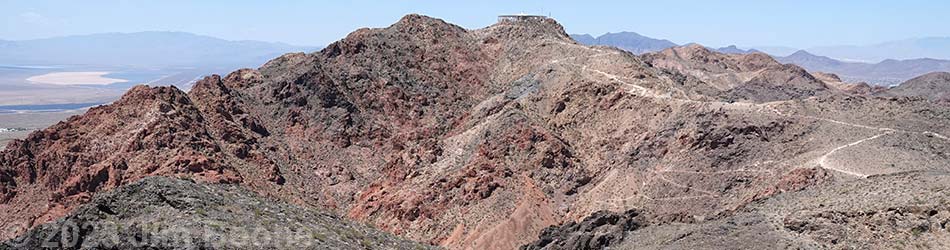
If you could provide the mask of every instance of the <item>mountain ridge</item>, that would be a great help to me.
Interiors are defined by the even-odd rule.
[[[242,69],[223,76],[213,75],[198,81],[187,94],[173,87],[135,87],[116,103],[99,107],[10,144],[0,155],[0,198],[0,227],[27,223],[30,228],[58,218],[89,202],[90,197],[152,175],[192,178],[200,182],[237,184],[260,195],[303,206],[320,208],[410,239],[454,249],[514,249],[539,239],[542,229],[584,219],[600,211],[623,212],[637,207],[647,228],[743,218],[745,208],[780,195],[858,182],[872,183],[887,175],[941,170],[948,160],[942,134],[950,134],[948,108],[920,98],[893,98],[856,95],[834,88],[798,66],[781,64],[765,54],[723,54],[695,44],[641,55],[606,46],[584,46],[574,42],[554,19],[501,22],[472,31],[430,16],[408,15],[388,27],[359,29],[316,53],[286,53],[255,69]],[[819,232],[796,240],[816,242],[826,239]],[[676,235],[652,237],[655,242],[675,241]],[[849,247],[853,242],[837,243],[821,241],[828,246]],[[948,182],[925,180],[924,184],[940,187]],[[792,233],[785,227],[777,227],[778,233]],[[22,232],[6,232],[5,239]]]
[[[821,56],[799,49],[785,56],[774,54],[770,55],[783,63],[794,63],[811,71],[833,73],[842,77],[846,81],[859,83],[864,82],[880,86],[889,86],[898,84],[918,76],[931,72],[950,71],[950,61],[923,57],[919,56],[912,59],[882,59],[875,63],[847,61],[826,56]],[[629,34],[628,42],[621,39],[599,39],[586,34],[580,35],[571,35],[574,39],[583,44],[590,45],[601,45],[614,46],[638,54],[658,51],[679,45],[664,40],[642,36],[634,32],[622,32],[617,34]],[[734,45],[712,49],[720,52],[730,54],[746,54],[763,51],[752,48],[745,50]],[[656,41],[664,41],[668,42],[661,45],[656,45]],[[941,38],[932,38],[940,42]],[[914,38],[905,41],[916,41]],[[936,54],[925,54],[930,57]],[[834,55],[832,54],[818,53],[824,55]]]
[[[837,74],[849,81],[864,81],[880,85],[895,85],[921,75],[933,72],[950,71],[950,61],[933,59],[918,59],[900,60],[888,59],[875,64],[855,62],[847,62],[838,60],[825,56],[818,56],[810,53],[804,50],[799,51],[786,57],[776,57],[776,59],[785,63],[793,63],[814,71],[828,72]]]
[[[950,37],[925,37],[921,38],[913,38],[901,40],[889,41],[864,46],[858,45],[825,46],[808,48],[807,50],[843,60],[847,59],[852,60],[860,60],[869,63],[877,63],[887,59],[904,60],[927,58],[950,60]]]
[[[760,51],[753,48],[749,49],[741,49],[739,48],[735,45],[728,45],[730,46],[722,47],[715,50],[722,53],[733,54],[747,54],[759,52],[762,53],[765,53]]]
[[[635,32],[628,32],[613,33],[607,33],[597,37],[596,38],[588,34],[572,34],[571,37],[582,44],[591,45],[608,45],[617,47],[631,52],[635,54],[639,54],[657,51],[678,45],[666,39],[657,39],[641,35]]]

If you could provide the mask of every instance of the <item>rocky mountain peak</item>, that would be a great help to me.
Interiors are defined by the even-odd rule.
[[[810,53],[805,50],[798,50],[795,52],[788,56],[791,57],[818,57],[815,55]]]
[[[803,63],[809,65],[816,63],[819,63],[823,65],[837,65],[842,64],[842,62],[828,57],[815,55],[804,50],[799,50],[794,53],[788,56],[781,58],[784,61],[792,61],[798,63],[796,64]]]
[[[713,51],[707,47],[700,44],[694,43],[689,44],[670,48],[669,50],[686,58],[696,58],[705,56],[713,54]]]
[[[541,19],[536,19],[519,21],[503,22],[499,22],[479,31],[489,31],[491,37],[499,38],[508,40],[512,40],[516,42],[526,42],[549,39],[574,42],[565,31],[562,25],[552,18],[545,18]]]
[[[696,44],[639,56],[606,46],[584,46],[573,42],[554,20],[507,21],[471,31],[428,16],[410,15],[388,27],[357,30],[319,52],[286,54],[257,69],[242,69],[225,76],[213,75],[198,81],[188,95],[169,87],[135,87],[118,102],[96,108],[13,143],[0,156],[0,227],[25,224],[27,228],[59,218],[89,201],[90,197],[149,176],[187,177],[202,183],[232,183],[269,198],[325,209],[414,240],[455,249],[512,249],[535,240],[545,227],[596,216],[543,237],[571,236],[576,229],[598,231],[577,236],[575,243],[598,238],[609,244],[634,239],[618,236],[640,227],[640,214],[650,214],[649,223],[693,223],[732,216],[752,202],[834,181],[829,174],[810,174],[836,171],[850,180],[876,180],[865,176],[902,170],[888,160],[911,156],[923,164],[901,168],[944,169],[931,166],[948,161],[939,147],[888,141],[917,136],[935,145],[947,131],[945,118],[929,116],[947,111],[916,100],[895,101],[838,95],[804,69],[780,64],[760,54],[722,54]],[[854,145],[873,146],[853,154]]]
[[[118,101],[114,102],[114,106],[129,106],[138,105],[149,102],[159,101],[171,104],[182,104],[186,105],[191,103],[186,93],[173,86],[159,86],[153,87],[145,85],[138,85],[127,91]]]
[[[435,39],[443,36],[460,34],[465,32],[465,29],[456,25],[448,23],[441,19],[431,17],[417,14],[409,14],[400,19],[400,20],[389,27],[391,29],[413,35],[420,36],[420,38]]]
[[[128,91],[123,97],[111,104],[92,108],[82,115],[72,117],[49,128],[32,133],[25,139],[12,142],[0,154],[1,172],[14,174],[13,178],[0,176],[5,186],[0,193],[5,201],[0,207],[0,212],[10,214],[12,210],[30,209],[31,213],[18,213],[1,222],[3,226],[39,224],[60,216],[76,205],[87,201],[94,192],[110,189],[146,176],[156,175],[187,176],[213,183],[236,183],[242,180],[207,129],[205,118],[187,95],[174,87],[159,87],[137,86]]]

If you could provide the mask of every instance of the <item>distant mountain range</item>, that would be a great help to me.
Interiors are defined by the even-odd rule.
[[[750,49],[746,50],[738,48],[736,45],[730,45],[730,46],[718,48],[719,49],[715,49],[717,52],[735,54],[748,54],[758,52],[762,52],[755,49]]]
[[[751,46],[757,50],[770,55],[775,56],[787,56],[796,52],[801,49],[783,46]]]
[[[710,49],[721,53],[746,54],[757,52],[767,53],[783,63],[790,63],[798,65],[810,71],[825,72],[837,74],[846,81],[861,82],[878,85],[895,85],[915,77],[932,72],[950,71],[950,60],[930,59],[934,58],[950,58],[950,38],[927,38],[923,39],[899,41],[870,46],[844,46],[815,48],[819,55],[800,50],[790,54],[791,47],[765,47],[742,49],[735,45]],[[620,33],[608,33],[597,38],[584,34],[570,36],[580,43],[590,45],[603,45],[614,46],[638,54],[660,51],[678,45],[667,40],[646,37],[633,32],[622,32]],[[869,63],[838,59],[832,57],[874,61],[878,63]],[[897,58],[879,60],[877,58]],[[867,55],[862,57],[857,55]]]
[[[950,71],[950,61],[946,60],[928,59],[917,59],[901,60],[889,59],[876,63],[849,62],[838,60],[825,56],[821,56],[815,55],[803,50],[801,50],[791,55],[783,57],[774,57],[779,61],[783,63],[792,63],[803,67],[811,71],[815,71],[835,73],[847,81],[860,81],[872,83],[879,85],[895,85],[914,77],[933,72]]]
[[[635,32],[621,32],[617,33],[607,33],[597,37],[587,34],[571,34],[570,37],[581,44],[590,45],[604,45],[617,47],[635,54],[641,54],[660,51],[669,48],[679,46],[678,44],[666,39],[658,39],[645,36]],[[743,50],[734,45],[725,47],[719,48],[709,48],[712,50],[724,53],[745,54],[761,51],[754,49]]]
[[[946,60],[950,60],[950,37],[925,37],[927,38],[908,39],[863,46],[854,45],[826,46],[813,47],[804,49],[812,53],[825,56],[842,61],[876,63],[890,59],[899,60],[905,60],[926,58]],[[595,45],[609,45],[630,51],[636,54],[652,52],[679,45],[668,40],[649,37],[633,32],[621,32],[617,33],[608,33],[596,38],[588,34],[572,34],[571,37],[582,44]],[[732,46],[719,49],[738,49],[744,51],[759,51],[775,56],[787,56],[801,49],[781,46],[753,46],[747,49],[742,49]]]
[[[614,46],[631,52],[637,54],[659,51],[671,47],[677,46],[677,44],[668,40],[651,38],[634,32],[622,32],[618,33],[608,33],[595,38],[588,34],[575,34],[569,35],[575,40],[583,44],[592,45],[605,45]]]
[[[902,60],[923,58],[946,59],[950,60],[950,37],[927,37],[929,38],[910,39],[886,42],[867,46],[833,46],[817,47],[806,49],[815,54],[823,55],[842,60],[860,61],[869,62],[878,62],[890,59]]]
[[[179,66],[190,67],[199,66],[203,67],[230,66],[248,67],[261,65],[269,59],[290,52],[310,52],[318,49],[317,47],[297,46],[280,43],[253,41],[232,41],[211,37],[182,32],[137,32],[135,33],[108,33],[16,41],[0,41],[0,65],[70,65],[158,67]]]

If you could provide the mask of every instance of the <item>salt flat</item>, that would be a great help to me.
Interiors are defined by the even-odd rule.
[[[104,75],[111,73],[109,72],[55,72],[46,74],[34,76],[27,78],[27,81],[34,83],[60,85],[106,85],[116,83],[128,82],[128,80],[122,79],[104,77]]]

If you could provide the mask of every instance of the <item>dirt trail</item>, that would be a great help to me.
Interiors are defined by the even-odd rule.
[[[780,116],[812,119],[857,128],[882,131],[881,133],[845,144],[832,149],[817,159],[818,166],[830,170],[861,178],[868,178],[868,174],[847,170],[838,166],[834,166],[828,163],[828,158],[840,151],[895,132],[927,135],[949,141],[950,138],[931,131],[917,132],[884,127],[876,127],[814,116],[785,114],[774,107],[769,103],[725,102],[717,101],[698,101],[689,99],[687,94],[682,90],[675,87],[673,91],[681,94],[685,99],[673,97],[673,92],[665,93],[624,80],[628,78],[583,65],[568,61],[583,59],[588,59],[613,55],[619,55],[622,53],[557,41],[553,44],[577,47],[599,52],[593,55],[568,57],[551,60],[550,64],[563,64],[576,67],[583,71],[592,72],[606,78],[610,81],[616,82],[627,88],[627,92],[634,95],[650,98],[686,103],[696,103],[726,106],[766,112],[770,111]],[[717,196],[713,192],[696,189],[668,179],[661,173],[668,172],[703,174],[723,174],[731,172],[739,172],[747,170],[736,170],[713,172],[693,172],[672,170],[671,165],[655,173],[663,181],[675,186],[696,191],[705,194],[689,198],[708,198]],[[668,198],[654,198],[641,194],[637,195],[650,200],[670,199]],[[771,171],[758,170],[748,172],[765,172],[774,175]],[[633,198],[629,197],[623,200]]]
[[[866,178],[870,175],[847,170],[829,165],[827,162],[828,157],[834,154],[838,151],[846,148],[851,147],[858,145],[867,141],[873,140],[886,135],[893,133],[893,131],[888,131],[866,138],[844,145],[838,147],[833,149],[820,157],[818,161],[819,166],[826,169],[832,170],[843,173],[856,176],[863,178]]]
[[[934,132],[928,131],[920,132],[884,127],[877,127],[841,121],[820,117],[805,115],[792,115],[786,114],[771,106],[767,106],[771,111],[781,116],[811,119],[847,126],[864,129],[875,130],[881,131],[881,133],[840,146],[833,149],[818,158],[818,165],[823,168],[862,178],[866,178],[871,175],[847,170],[833,166],[827,163],[828,158],[832,155],[845,148],[852,147],[877,138],[894,133],[901,133],[925,135],[945,140],[950,141],[950,138]]]
[[[596,54],[585,56],[574,56],[551,60],[549,64],[561,64],[573,66],[583,71],[592,72],[606,78],[610,81],[619,83],[628,89],[626,93],[644,97],[684,103],[694,103],[718,105],[735,106],[750,109],[760,105],[755,103],[737,102],[733,103],[713,101],[697,101],[689,99],[685,91],[674,87],[672,92],[665,93],[637,84],[624,80],[629,78],[592,68],[587,65],[583,65],[567,61],[583,59],[588,59],[612,55],[619,55],[622,53],[616,52],[611,52],[585,46],[579,46],[590,50],[601,52]],[[643,194],[638,194],[632,197],[608,200],[609,202],[616,201],[626,202],[637,197],[640,197],[652,201],[664,201],[684,199],[713,198],[720,197],[714,192],[690,187],[681,183],[669,179],[662,173],[669,172],[699,174],[722,174],[740,172],[759,172],[774,175],[773,171],[763,170],[747,170],[745,169],[713,172],[696,172],[672,170],[673,166],[668,166],[659,171],[654,171],[660,180],[674,186],[701,193],[703,195],[654,198]],[[578,46],[580,45],[571,44],[560,42],[554,42],[554,44],[573,46]],[[673,97],[673,92],[680,93],[685,99]],[[771,163],[774,161],[768,161],[765,163]],[[753,165],[758,167],[759,163]],[[648,183],[644,182],[645,187]]]

